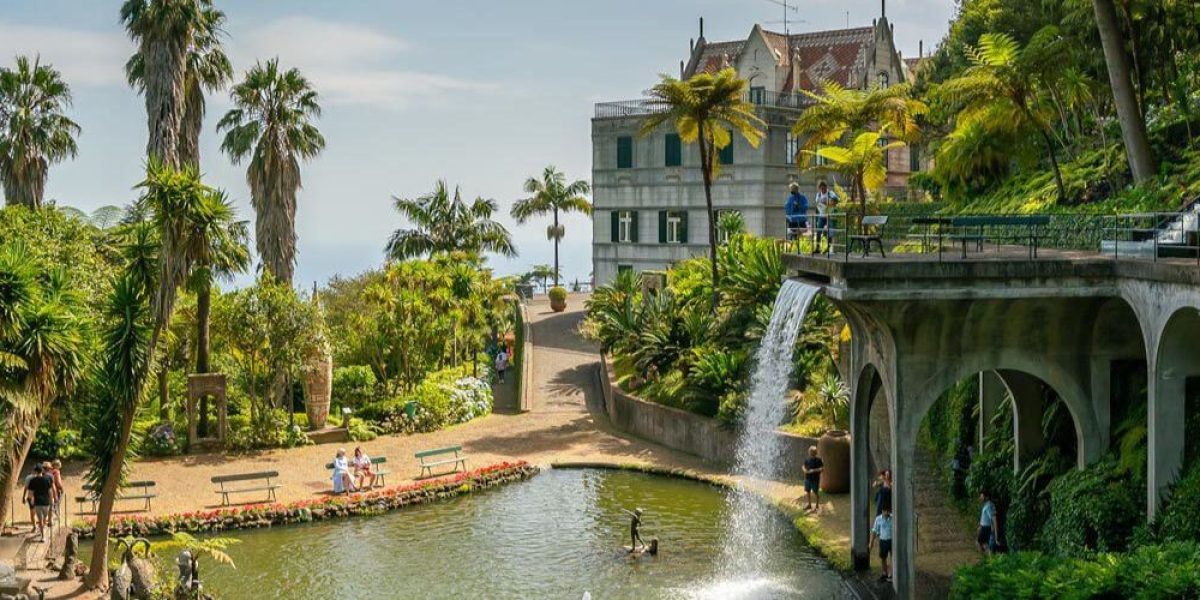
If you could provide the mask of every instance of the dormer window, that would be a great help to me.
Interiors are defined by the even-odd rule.
[[[878,83],[880,89],[888,89],[890,81],[889,74],[885,71],[881,71],[878,75]]]

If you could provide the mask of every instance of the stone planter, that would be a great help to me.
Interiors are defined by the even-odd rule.
[[[845,493],[849,491],[850,447],[850,434],[845,431],[828,431],[818,441],[818,453],[824,464],[821,479],[821,490],[830,493]]]
[[[564,312],[567,307],[567,303],[565,298],[559,299],[551,296],[551,307],[554,312]]]
[[[311,357],[304,374],[305,402],[305,407],[309,422],[310,430],[319,430],[326,426],[330,408],[333,364],[332,357],[325,353],[320,353]]]

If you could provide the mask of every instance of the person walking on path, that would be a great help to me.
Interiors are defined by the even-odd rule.
[[[494,365],[498,378],[499,383],[505,383],[505,375],[509,362],[509,358],[506,349],[502,348],[496,355]]]
[[[876,513],[877,517],[884,510],[891,511],[892,501],[892,474],[890,469],[883,469],[877,479],[875,484],[878,488],[875,495]]]
[[[34,467],[34,475],[27,484],[25,491],[27,499],[33,507],[35,518],[35,525],[39,534],[39,541],[45,541],[45,529],[53,525],[50,515],[57,495],[52,477],[45,473],[41,464]]]
[[[868,550],[877,542],[879,546],[879,555],[882,571],[880,581],[891,581],[891,573],[889,559],[892,551],[893,525],[890,507],[884,509],[875,519],[871,531]]]
[[[815,499],[815,510],[820,510],[820,481],[824,466],[822,459],[818,455],[818,448],[814,446],[809,448],[809,457],[804,461],[802,469],[804,474],[804,486],[806,497],[806,510],[814,510],[814,497]]]
[[[981,491],[980,498],[982,505],[976,540],[980,550],[986,555],[990,555],[994,553],[1000,535],[995,504],[986,491]]]
[[[824,181],[819,181],[818,190],[815,200],[818,215],[816,221],[816,238],[813,249],[813,254],[821,253],[820,247],[822,238],[826,240],[826,253],[832,253],[833,238],[830,211],[837,205],[839,200],[837,195],[829,190],[828,184]]]
[[[62,464],[60,460],[48,461],[44,464],[44,473],[51,478],[54,487],[55,495],[55,501],[52,508],[53,517],[58,520],[59,524],[63,522],[61,509],[63,501],[64,491],[64,487],[61,476],[61,470]]]

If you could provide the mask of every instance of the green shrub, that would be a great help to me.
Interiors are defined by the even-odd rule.
[[[470,375],[471,371],[469,365],[440,370],[430,374],[412,391],[387,400],[369,403],[359,410],[359,416],[365,420],[372,421],[382,433],[410,433],[435,431],[457,423],[463,423],[491,412],[493,399],[491,387],[484,381]],[[416,404],[414,417],[408,418],[405,408],[410,401]]]
[[[554,286],[549,290],[548,294],[551,301],[556,302],[565,302],[567,295],[566,289],[560,286]]]
[[[1183,541],[1200,542],[1200,461],[1193,465],[1173,487],[1167,500],[1157,514],[1154,522],[1150,527],[1153,537],[1160,541]]]
[[[1114,460],[1110,458],[1081,470],[1073,470],[1058,477],[1050,484],[1050,515],[1043,532],[1043,546],[1049,552],[1066,556],[1074,556],[1096,551],[1102,552],[1121,551],[1127,548],[1134,530],[1144,519],[1143,495],[1138,491],[1144,489],[1144,483],[1132,479],[1129,474],[1118,469]]]
[[[36,433],[34,441],[30,449],[30,456],[37,459],[48,460],[58,459],[63,460],[86,457],[86,453],[81,444],[80,432],[73,429],[65,429],[52,430],[47,427],[40,427]]]
[[[373,371],[369,367],[360,365],[353,365],[334,369],[332,384],[332,393],[334,402],[341,406],[358,407],[374,398],[377,381]]]

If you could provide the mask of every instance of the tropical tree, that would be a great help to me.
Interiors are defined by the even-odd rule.
[[[4,427],[0,439],[0,510],[0,514],[8,514],[19,472],[28,455],[36,433],[52,402],[73,390],[83,374],[87,347],[85,329],[83,297],[61,270],[41,268],[22,244],[8,244],[0,252],[0,402],[0,423]]]
[[[794,124],[792,130],[795,135],[805,138],[802,150],[813,150],[825,145],[838,143],[847,137],[869,129],[879,130],[886,127],[896,137],[910,143],[920,136],[920,128],[916,118],[928,112],[928,107],[922,102],[912,97],[911,87],[907,84],[899,84],[884,88],[873,86],[867,89],[846,88],[834,81],[823,81],[819,93],[801,90],[815,102],[804,111]],[[806,157],[812,154],[799,153],[796,158]]]
[[[119,13],[128,33],[138,45],[138,53],[141,57],[140,78],[147,114],[148,132],[147,155],[169,166],[179,166],[181,157],[181,132],[186,102],[188,70],[188,59],[198,32],[204,32],[207,11],[211,8],[211,0],[126,0]]]
[[[567,184],[565,175],[552,166],[547,166],[543,172],[541,179],[530,177],[525,182],[524,191],[533,195],[528,198],[519,200],[512,205],[511,213],[518,224],[523,224],[531,218],[550,213],[553,217],[553,224],[547,228],[547,238],[554,242],[554,286],[559,286],[559,244],[565,233],[565,229],[559,222],[559,213],[577,212],[590,215],[593,208],[585,195],[590,192],[590,185],[585,180],[578,180]]]
[[[59,72],[35,58],[32,62],[25,56],[17,56],[14,69],[0,68],[0,178],[7,204],[20,204],[36,208],[41,206],[50,165],[76,155],[77,149],[75,138],[80,132],[80,127],[65,115],[65,110],[71,106],[72,98],[69,86],[63,81]]]
[[[681,140],[690,143],[698,143],[701,157],[701,169],[706,200],[712,286],[711,306],[714,311],[719,303],[716,218],[712,197],[713,178],[719,171],[718,152],[733,142],[734,131],[756,148],[763,138],[763,123],[755,114],[754,105],[745,100],[748,83],[738,77],[735,69],[727,68],[714,74],[700,73],[686,80],[680,80],[664,75],[661,82],[650,89],[649,105],[655,110],[641,122],[640,135],[648,135],[668,123],[678,132]]]
[[[1058,161],[1053,129],[1051,125],[1052,112],[1042,98],[1047,80],[1053,71],[1054,58],[1061,49],[1055,30],[1049,27],[1039,32],[1024,49],[1011,37],[1005,34],[989,33],[982,35],[978,46],[969,50],[971,65],[958,76],[941,84],[937,93],[941,99],[957,107],[956,131],[972,129],[1015,137],[1022,132],[1031,132],[1042,140],[1054,173],[1060,201],[1067,197]],[[946,145],[941,150],[949,152]]]
[[[196,296],[195,372],[203,374],[210,371],[210,320],[212,305],[212,288],[215,281],[226,280],[249,269],[250,259],[248,247],[248,223],[237,219],[236,209],[223,191],[205,195],[203,202],[210,205],[204,208],[211,217],[201,223],[202,227],[193,232],[197,238],[201,249],[188,282],[188,287]],[[208,395],[200,400],[199,435],[206,436],[208,428]]]
[[[462,198],[460,190],[457,186],[452,197],[444,180],[438,180],[433,192],[414,199],[393,198],[394,208],[410,222],[412,228],[395,230],[389,239],[385,251],[389,259],[398,261],[416,257],[462,252],[476,257],[488,251],[511,257],[517,256],[510,234],[504,226],[491,218],[497,207],[495,200],[478,197],[468,205]]]
[[[221,44],[222,27],[226,19],[225,14],[211,5],[208,1],[200,2],[193,24],[190,45],[186,48],[183,98],[184,102],[178,140],[178,155],[182,164],[200,166],[199,139],[205,113],[205,91],[214,92],[222,89],[233,78],[232,66]],[[127,61],[125,68],[129,84],[143,94],[147,91],[145,54],[138,52]]]
[[[220,148],[238,165],[246,156],[252,156],[246,174],[256,215],[255,235],[257,250],[266,269],[278,280],[288,284],[292,282],[296,257],[295,217],[297,192],[301,187],[300,161],[315,158],[325,148],[325,140],[312,121],[321,114],[317,93],[298,69],[281,70],[276,58],[263,63],[258,63],[246,73],[244,80],[233,88],[231,96],[235,106],[219,121],[217,129],[226,133]]]
[[[557,281],[560,274],[557,268],[552,268],[550,265],[540,264],[534,266],[528,274],[530,278],[539,280],[544,292],[548,289],[547,284],[547,280],[552,278]]]
[[[887,179],[887,151],[904,146],[903,142],[881,140],[886,133],[886,128],[881,132],[865,131],[853,139],[847,147],[827,146],[814,151],[804,151],[809,155],[822,157],[832,165],[812,168],[826,170],[835,170],[847,178],[851,183],[851,198],[860,202],[861,217],[866,215],[866,202],[868,194],[884,186]]]
[[[1155,175],[1156,169],[1153,155],[1149,143],[1144,116],[1134,91],[1129,62],[1126,52],[1125,38],[1119,27],[1114,0],[1093,0],[1095,16],[1101,40],[1110,81],[1128,160],[1134,181],[1139,183]]]
[[[178,289],[186,282],[196,264],[211,261],[209,244],[198,232],[209,231],[219,219],[219,208],[223,203],[212,199],[222,193],[203,184],[195,167],[174,168],[152,157],[148,165],[146,178],[136,187],[143,192],[131,214],[145,219],[127,225],[122,249],[127,267],[114,283],[111,300],[104,313],[103,352],[85,432],[93,462],[86,478],[99,490],[95,545],[86,585],[93,588],[107,585],[107,543],[113,507],[130,452],[133,423],[143,399],[155,352],[173,312]]]

